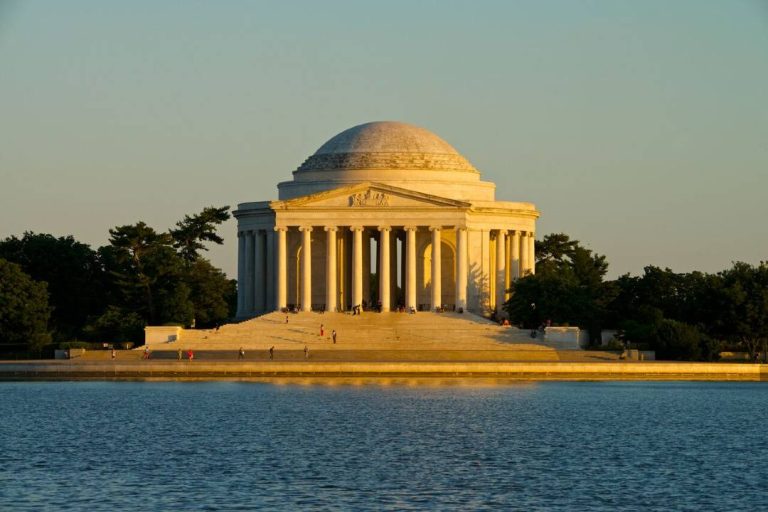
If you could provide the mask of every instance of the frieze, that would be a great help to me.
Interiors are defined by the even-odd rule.
[[[320,170],[340,170],[371,169],[394,170],[400,169],[417,170],[455,170],[477,172],[473,166],[462,156],[458,154],[388,153],[334,153],[332,154],[316,154],[307,158],[297,170],[302,172]]]

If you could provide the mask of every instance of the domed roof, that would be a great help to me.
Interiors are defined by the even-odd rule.
[[[384,121],[365,123],[348,129],[333,137],[324,144],[298,168],[296,172],[315,171],[365,169],[414,170],[448,170],[478,172],[475,168],[447,142],[428,130],[405,123]]]

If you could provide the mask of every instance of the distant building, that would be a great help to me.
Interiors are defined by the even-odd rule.
[[[365,303],[389,311],[401,306],[408,310],[463,309],[486,315],[503,303],[510,280],[534,271],[533,242],[538,211],[532,203],[495,201],[495,184],[481,181],[479,171],[442,138],[422,128],[398,122],[373,122],[349,128],[330,139],[293,172],[293,180],[278,184],[279,200],[241,203],[234,214],[238,221],[238,317],[245,318],[288,307],[303,310],[344,311]],[[373,266],[379,280],[370,279]]]

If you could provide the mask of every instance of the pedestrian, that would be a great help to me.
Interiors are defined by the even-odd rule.
[[[308,359],[309,355],[309,350],[307,346],[305,345],[304,349],[305,359]]]
[[[182,349],[180,348],[178,348],[177,353],[177,360],[180,361],[181,361],[183,356]]]
[[[145,346],[143,357],[143,358],[148,360],[150,357],[150,350],[148,346]]]
[[[332,332],[332,336],[333,344],[336,344],[337,338],[337,334],[335,330],[335,328]]]
[[[274,356],[274,346],[271,346],[269,350],[269,359],[272,360],[273,360]]]
[[[322,323],[320,326],[320,337],[323,337],[324,333],[324,326]]]
[[[113,347],[111,350],[111,359],[114,360],[116,359],[116,351]]]
[[[285,324],[288,324],[289,322],[289,316],[290,315],[286,314],[285,319]]]
[[[238,353],[238,359],[240,360],[244,359],[245,353],[244,348],[241,346]]]
[[[194,359],[194,353],[192,349],[188,349],[187,356],[188,356],[188,360],[191,361]]]

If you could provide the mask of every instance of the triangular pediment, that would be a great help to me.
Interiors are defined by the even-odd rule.
[[[285,200],[271,202],[271,207],[277,209],[306,208],[362,208],[369,209],[374,208],[451,207],[456,208],[469,207],[470,203],[423,193],[411,190],[373,182],[367,182]]]

